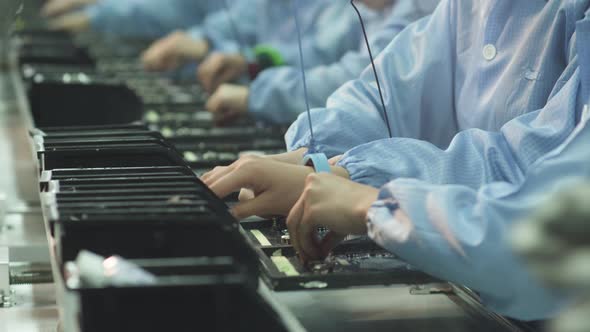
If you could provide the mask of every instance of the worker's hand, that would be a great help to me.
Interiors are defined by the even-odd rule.
[[[206,109],[213,114],[213,119],[216,124],[221,125],[226,124],[246,114],[248,110],[249,87],[229,84],[225,84],[220,86],[212,96],[211,95],[206,104]]]
[[[304,191],[288,215],[287,222],[292,244],[303,261],[315,260],[325,257],[346,235],[353,234],[357,235],[366,234],[367,230],[366,221],[366,215],[373,202],[377,200],[379,190],[368,186],[362,185],[332,174],[320,173],[314,173],[307,176]],[[319,226],[328,228],[330,232],[322,239],[318,239],[317,230]]]
[[[98,0],[50,0],[43,6],[41,10],[41,14],[46,17],[51,17],[61,15],[87,5],[95,3]]]
[[[75,12],[77,13],[66,14],[53,19],[48,22],[49,29],[54,30],[61,30],[70,32],[75,33],[81,32],[87,30],[90,26],[90,20],[88,16],[84,13],[80,12]]]
[[[268,155],[265,157],[272,159],[276,161],[282,162],[295,165],[300,165],[302,164],[304,155],[307,153],[308,149],[306,148],[299,148],[299,149],[292,151],[284,153],[272,155]]]
[[[334,157],[330,159],[329,158],[329,163],[331,166],[335,166],[339,163],[343,156],[341,155],[339,155]]]
[[[267,158],[279,162],[295,165],[302,165],[303,157],[309,149],[305,148],[300,148],[300,149],[289,152],[279,154],[269,155],[262,155],[263,158]],[[242,189],[239,194],[238,200],[243,201],[249,200],[255,198],[254,194],[251,190],[247,189]]]
[[[176,31],[153,43],[142,55],[142,62],[146,70],[157,71],[174,70],[184,63],[190,61],[198,61],[202,60],[209,50],[209,44],[205,41],[192,39],[186,32],[180,31]]]
[[[233,207],[232,212],[236,218],[240,219],[255,215],[264,216],[281,215],[286,216],[293,205],[302,193],[306,176],[314,172],[311,167],[291,165],[271,160],[267,158],[254,156],[247,156],[226,167],[218,167],[201,178],[205,184],[209,186],[213,192],[222,198],[243,188],[250,189],[255,195]]]
[[[213,93],[221,84],[230,82],[235,80],[247,72],[248,66],[245,58],[239,54],[235,54],[213,53],[200,64],[197,75],[200,82],[207,93]]]

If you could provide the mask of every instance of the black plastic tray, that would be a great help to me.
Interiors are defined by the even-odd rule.
[[[193,171],[187,167],[133,167],[128,168],[97,168],[75,169],[57,169],[44,173],[42,180],[44,182],[55,180],[80,179],[113,178],[120,177],[138,178],[139,177],[163,177],[183,175],[194,175]]]
[[[157,277],[156,285],[99,288],[83,287],[68,290],[77,294],[80,305],[79,319],[81,332],[104,331],[196,331],[204,328],[211,331],[289,331],[277,313],[252,289],[242,286],[248,279],[247,271],[241,269],[239,263],[228,257],[221,257],[213,259],[193,258],[167,260],[140,260],[132,261]]]
[[[171,147],[164,146],[157,144],[146,144],[120,148],[113,147],[92,149],[88,148],[76,148],[40,153],[39,158],[42,171],[57,169],[72,168],[97,168],[120,167],[145,167],[149,166],[153,167],[164,166],[185,166],[186,164],[177,151]]]
[[[259,271],[257,255],[249,242],[234,224],[222,221],[223,216],[207,213],[198,215],[193,212],[184,213],[152,213],[146,211],[135,215],[115,214],[102,216],[90,214],[76,218],[65,218],[56,220],[54,237],[56,242],[57,261],[61,263],[75,259],[81,250],[87,250],[105,256],[118,255],[129,258],[207,257],[230,256],[245,265],[251,278],[250,284],[254,287],[258,282]]]

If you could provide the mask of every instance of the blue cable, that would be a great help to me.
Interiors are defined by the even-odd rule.
[[[312,152],[314,151],[314,135],[311,116],[306,78],[305,71],[304,60],[302,46],[302,42],[300,25],[299,20],[299,0],[293,0],[294,14],[295,23],[297,32],[299,53],[302,78],[303,82],[305,103],[306,103],[306,110],[309,124],[309,128],[311,137],[311,141],[309,145],[309,151]]]

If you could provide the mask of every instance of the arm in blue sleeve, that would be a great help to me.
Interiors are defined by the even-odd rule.
[[[225,9],[208,15],[204,20],[203,24],[193,27],[188,30],[189,35],[194,39],[204,39],[208,41],[212,51],[227,52],[239,52],[241,47],[251,47],[255,45],[257,37],[257,30],[258,10],[263,6],[265,1],[261,0],[234,0],[229,2],[229,12]]]
[[[107,0],[85,8],[85,12],[89,16],[92,28],[101,33],[135,37],[160,37],[175,29],[184,29],[201,22],[208,13],[218,11],[221,7],[219,1],[207,0],[174,0],[170,1],[148,0],[111,1]]]
[[[434,143],[438,146],[446,147],[456,132],[456,122],[454,112],[452,81],[455,64],[454,59],[455,51],[451,3],[447,0],[441,2],[430,18],[425,18],[412,24],[398,35],[376,59],[377,71],[382,85],[387,111],[394,136],[424,139]],[[315,139],[314,145],[315,149],[330,156],[339,155],[356,146],[387,137],[388,134],[372,69],[368,66],[359,79],[347,83],[339,89],[329,98],[325,109],[316,109],[312,111]],[[306,114],[301,114],[297,120],[290,128],[285,137],[288,148],[293,150],[310,145],[310,135]],[[421,121],[428,117],[431,121]]]
[[[533,278],[510,248],[509,238],[511,227],[520,220],[527,217],[555,193],[590,176],[590,138],[588,98],[590,93],[589,47],[587,43],[590,24],[586,21],[577,23],[578,46],[576,55],[564,73],[564,77],[569,77],[560,88],[555,89],[543,110],[524,115],[509,122],[495,138],[498,144],[503,140],[506,147],[497,151],[508,151],[512,155],[498,157],[512,162],[522,175],[517,179],[496,179],[480,186],[458,183],[445,184],[436,180],[429,182],[420,179],[398,178],[382,188],[379,199],[369,211],[368,233],[375,241],[422,270],[435,276],[476,290],[487,307],[501,314],[524,320],[548,319],[555,315],[565,302],[562,296],[546,288]],[[472,135],[472,143],[487,151],[476,135]],[[494,152],[489,160],[492,166],[498,158]],[[435,152],[433,156],[437,165],[440,152]],[[490,139],[484,132],[482,138]]]
[[[522,179],[528,166],[560,144],[571,132],[577,120],[577,110],[583,108],[577,98],[577,92],[579,84],[579,72],[576,60],[564,71],[564,76],[571,75],[564,86],[551,97],[543,109],[523,115],[509,122],[498,132],[490,132],[477,129],[465,130],[456,135],[447,149],[443,150],[427,142],[413,139],[402,139],[398,138],[381,140],[359,146],[347,152],[340,161],[340,165],[346,168],[354,181],[379,187],[393,179],[400,178],[414,178],[437,184],[458,184],[476,188],[484,184],[496,181],[515,183]]]
[[[304,54],[306,68],[310,68],[336,62],[345,54],[351,50],[357,50],[361,39],[361,31],[356,14],[350,6],[348,1],[319,1],[316,3],[306,0],[304,5],[299,14],[302,21],[303,36],[302,43]],[[297,54],[297,48],[293,47],[282,51],[293,55],[285,54],[286,59],[295,58],[298,60],[290,62],[290,64],[300,66]],[[365,16],[369,13],[366,9],[361,8]]]
[[[259,119],[275,123],[284,124],[292,123],[300,113],[305,111],[303,84],[299,67],[294,66],[284,66],[263,71],[250,85],[249,112]],[[310,107],[315,108],[325,105],[326,99],[335,91],[346,82],[359,76],[370,61],[369,56],[363,41],[360,49],[348,52],[337,62],[327,65],[322,65],[306,70]],[[396,35],[412,22],[431,13],[428,9],[433,10],[433,8],[425,8],[417,6],[415,1],[411,0],[397,1],[387,18],[377,15],[371,15],[372,21],[365,22],[368,27],[367,31],[373,53],[378,55]]]
[[[281,124],[288,124],[294,121],[298,115],[306,110],[303,85],[300,68],[288,66],[284,66],[265,70],[253,81],[250,87],[249,106],[249,112],[259,119]],[[319,107],[325,104],[327,98],[340,86],[358,75],[365,67],[369,59],[361,52],[354,51],[347,54],[337,63],[313,68],[306,71],[309,101],[312,108]]]
[[[526,218],[555,193],[590,177],[590,129],[584,119],[570,134],[563,144],[548,153],[528,168],[525,178],[517,183],[495,182],[476,189],[458,185],[436,185],[413,179],[397,179],[382,188],[379,199],[369,211],[369,234],[377,243],[398,255],[418,268],[436,277],[469,287],[479,293],[484,305],[498,313],[523,320],[551,319],[567,302],[562,295],[547,289],[529,273],[524,264],[512,251],[510,245],[510,229],[518,221]],[[392,208],[393,204],[385,204],[393,200],[399,204],[399,209]]]

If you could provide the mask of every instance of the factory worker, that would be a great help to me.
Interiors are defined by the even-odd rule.
[[[256,63],[261,67],[298,63],[299,56],[294,17],[294,4],[299,7],[303,45],[306,51],[306,65],[311,67],[334,62],[348,51],[357,47],[361,37],[360,28],[355,24],[356,18],[347,1],[319,0],[237,0],[236,4],[230,8],[230,13],[222,12],[208,16],[203,25],[196,27],[185,33],[176,33],[157,42],[144,53],[143,61],[146,68],[152,70],[171,70],[188,61],[197,62],[204,59],[210,52],[214,52],[204,65],[209,66],[219,63],[223,71],[218,74],[228,80],[246,76],[253,67],[248,63]]]
[[[279,124],[290,124],[296,119],[297,115],[305,110],[306,106],[303,96],[303,85],[299,63],[292,66],[280,66],[261,72],[249,87],[229,84],[224,84],[218,90],[217,86],[221,83],[218,66],[214,64],[209,66],[201,65],[199,75],[202,84],[211,91],[216,90],[209,100],[207,108],[220,123],[225,123],[232,119],[248,113],[257,119]],[[377,54],[402,30],[410,23],[430,14],[438,4],[438,0],[364,0],[359,2],[374,10],[365,17],[367,32],[373,54]],[[311,68],[306,71],[310,107],[320,107],[325,105],[326,99],[338,88],[349,80],[357,78],[370,61],[364,38],[355,50],[351,50],[336,62]]]
[[[223,1],[215,0],[128,0],[124,1],[118,0],[51,0],[42,8],[42,14],[50,19],[49,25],[55,29],[72,31],[76,32],[85,30],[89,28],[97,32],[112,35],[134,37],[159,38],[177,29],[184,29],[201,23],[206,16],[223,8]],[[230,4],[236,0],[225,0]]]
[[[589,130],[585,126],[589,117],[590,77],[590,0],[508,1],[477,1],[443,0],[430,18],[410,25],[382,52],[376,64],[384,86],[383,93],[394,138],[389,138],[372,71],[366,70],[359,79],[342,86],[328,101],[327,108],[312,110],[314,139],[303,116],[294,124],[286,137],[292,153],[268,158],[246,157],[227,167],[219,167],[202,178],[220,197],[242,188],[250,188],[255,196],[232,209],[236,216],[288,214],[292,239],[303,258],[314,258],[326,253],[325,244],[309,235],[318,222],[336,232],[326,240],[328,249],[344,234],[364,232],[354,221],[364,214],[369,235],[377,242],[419,268],[435,276],[471,287],[479,293],[485,305],[498,313],[523,320],[545,319],[552,316],[560,306],[560,301],[536,281],[514,255],[507,240],[512,223],[533,211],[552,190],[588,175]],[[297,166],[307,148],[336,158],[331,170],[335,175],[314,175],[311,167]],[[313,183],[318,178],[327,179],[328,185],[314,188]],[[337,208],[339,214],[328,215],[329,208]],[[320,169],[328,169],[320,161]]]

